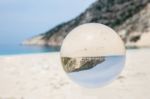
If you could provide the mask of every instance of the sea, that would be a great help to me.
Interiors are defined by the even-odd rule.
[[[44,46],[29,46],[17,44],[9,44],[11,45],[5,44],[0,44],[0,56],[5,55],[11,55],[26,54],[41,53],[57,52],[60,50],[60,47],[56,47]]]

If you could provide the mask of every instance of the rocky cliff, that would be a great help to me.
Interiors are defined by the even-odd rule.
[[[61,59],[63,66],[64,70],[68,73],[75,72],[83,71],[84,70],[88,70],[98,65],[99,64],[100,64],[105,61],[105,57],[101,56],[102,57],[79,57],[75,58],[67,57],[62,57]]]
[[[124,41],[128,46],[136,46],[138,45],[143,46],[142,43],[136,43],[139,41],[141,42],[141,38],[142,34],[149,33],[150,31],[150,0],[98,0],[92,4],[85,11],[75,18],[67,22],[60,24],[46,32],[38,36],[36,36],[25,41],[24,44],[37,45],[42,45],[59,46],[61,45],[63,40],[68,33],[74,28],[79,25],[86,23],[94,22],[95,23],[101,23],[109,26],[116,30]],[[150,46],[150,43],[149,43],[144,46]]]

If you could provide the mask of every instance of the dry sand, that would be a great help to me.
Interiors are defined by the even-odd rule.
[[[125,68],[121,75],[120,74],[119,78],[114,81],[110,84],[104,87],[95,89],[89,89],[83,88],[79,86],[73,82],[68,79],[63,70],[60,63],[59,53],[37,54],[26,55],[10,56],[1,56],[0,59],[0,99],[150,99],[150,49],[142,49],[138,50],[128,50],[127,53],[127,59]]]

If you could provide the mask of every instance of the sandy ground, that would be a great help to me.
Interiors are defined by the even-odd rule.
[[[127,52],[127,56],[126,65],[124,70],[120,76],[114,81],[110,84],[104,87],[95,89],[87,89],[79,86],[70,80],[65,74],[61,66],[60,62],[59,53],[38,54],[11,56],[0,56],[0,99],[150,99],[150,49],[142,49],[138,50],[128,50]]]

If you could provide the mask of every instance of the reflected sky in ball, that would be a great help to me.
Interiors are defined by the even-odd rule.
[[[69,73],[67,73],[70,78],[74,81],[76,82],[76,80],[78,84],[82,86],[92,88],[96,88],[107,84],[108,83],[109,83],[117,77],[117,76],[122,70],[124,66],[125,58],[125,56],[107,56],[104,62],[100,64],[97,65],[91,69],[77,72]]]

